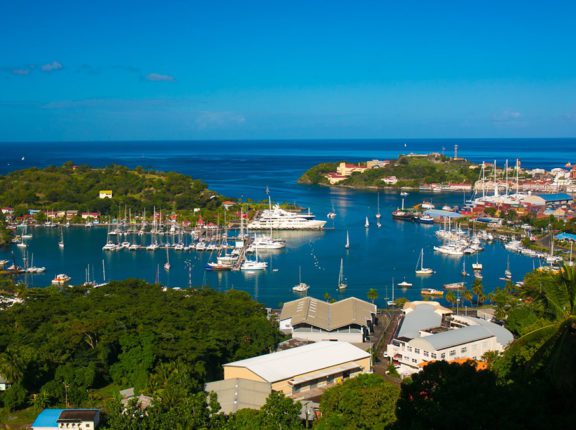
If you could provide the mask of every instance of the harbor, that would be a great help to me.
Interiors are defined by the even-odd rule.
[[[33,235],[24,249],[13,245],[10,251],[2,253],[2,258],[22,264],[24,258],[33,254],[36,262],[47,268],[43,273],[21,275],[19,279],[32,287],[42,287],[50,284],[55,275],[63,273],[71,277],[70,283],[74,285],[90,281],[100,283],[132,277],[142,278],[173,288],[180,288],[209,286],[218,290],[236,289],[246,291],[271,308],[299,296],[291,288],[301,281],[309,285],[308,295],[316,297],[365,297],[372,287],[379,292],[375,303],[386,304],[392,295],[413,300],[422,298],[422,291],[441,290],[443,285],[463,281],[470,288],[475,279],[471,274],[463,278],[461,273],[462,260],[470,269],[478,256],[463,255],[456,258],[434,251],[434,246],[442,245],[437,233],[444,231],[444,226],[397,221],[390,215],[402,197],[398,194],[382,194],[378,197],[382,214],[380,228],[376,226],[377,193],[357,192],[334,196],[328,203],[313,209],[315,214],[327,214],[334,205],[336,216],[325,224],[334,230],[300,231],[273,230],[272,237],[278,245],[258,249],[257,256],[253,245],[270,238],[270,231],[251,231],[246,242],[238,246],[239,229],[226,232],[226,245],[222,247],[223,231],[212,228],[201,234],[191,231],[169,234],[169,228],[162,234],[147,232],[141,235],[136,232],[109,234],[114,228],[96,225],[90,228],[75,226],[61,228],[40,226],[30,229]],[[509,252],[500,240],[485,242],[478,257],[484,265],[483,281],[486,294],[497,286],[501,286],[508,255],[515,281],[539,264],[528,256]],[[210,264],[218,261],[218,257],[233,253],[236,248],[238,257],[224,270],[205,270]],[[431,276],[417,276],[415,269],[422,251],[427,265],[435,270]],[[256,258],[267,265],[261,270],[240,270],[247,257],[253,262]],[[346,268],[347,289],[337,288],[341,260]],[[428,196],[414,193],[404,197],[412,206]],[[433,199],[454,205],[455,195],[443,195]],[[397,285],[404,279],[413,285],[403,289]],[[155,235],[157,242],[154,251],[147,249]],[[113,250],[102,249],[109,243],[115,244]],[[365,227],[366,216],[372,221],[370,228]],[[58,247],[61,240],[66,244],[63,248]],[[392,283],[395,278],[396,285],[393,293]],[[169,261],[168,271],[163,266]]]

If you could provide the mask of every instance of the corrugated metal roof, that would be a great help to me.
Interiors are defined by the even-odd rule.
[[[424,214],[428,215],[434,218],[446,217],[451,218],[459,218],[464,216],[460,214],[460,213],[438,209],[429,209],[424,212]]]
[[[332,331],[352,324],[367,325],[367,321],[372,319],[372,314],[376,314],[377,310],[376,305],[353,297],[342,300],[334,303],[330,303],[309,297],[305,297],[300,299],[285,303],[280,316],[280,320],[291,318],[291,326],[304,323],[320,328],[326,331]]]
[[[479,318],[469,317],[465,317],[468,319],[482,326],[488,330],[496,336],[498,342],[504,347],[511,343],[514,339],[512,333],[505,328],[499,325],[489,321]]]
[[[431,302],[427,303],[411,303],[411,308],[405,308],[405,315],[398,333],[397,337],[414,338],[418,337],[420,330],[436,327],[440,326],[442,319],[442,312],[436,312],[440,309],[450,312],[449,310],[440,306],[438,302]]]
[[[569,200],[567,201],[572,200],[571,196],[565,193],[556,193],[552,194],[537,194],[537,196],[542,198],[543,199],[547,202],[562,201]]]
[[[247,368],[267,381],[271,383],[292,378],[311,372],[346,363],[350,361],[368,358],[370,354],[346,342],[321,341],[317,343],[261,356],[229,363],[223,366],[242,367]]]
[[[495,335],[494,334],[481,325],[472,325],[460,328],[454,329],[423,337],[421,339],[430,343],[435,350],[441,350],[452,347],[480,340],[492,337]]]
[[[57,421],[60,415],[64,409],[44,409],[36,418],[36,419],[32,425],[32,428],[39,427],[51,427],[58,428],[58,424]]]

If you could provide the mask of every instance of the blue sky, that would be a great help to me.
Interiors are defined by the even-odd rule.
[[[576,4],[570,1],[527,2],[523,1],[337,1],[309,0],[273,1],[133,1],[79,0],[67,1],[22,0],[3,3],[0,14],[0,141],[57,140],[336,138],[503,137],[576,137],[576,32],[575,28]]]

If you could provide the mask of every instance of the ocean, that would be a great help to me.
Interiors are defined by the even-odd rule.
[[[354,296],[365,299],[370,287],[379,291],[378,305],[383,305],[392,293],[391,285],[405,279],[414,284],[410,289],[393,291],[396,297],[404,296],[412,300],[419,299],[421,287],[441,289],[443,283],[460,281],[463,261],[469,272],[477,257],[453,258],[435,254],[432,249],[438,242],[433,232],[439,227],[393,221],[389,213],[401,204],[398,192],[380,192],[381,229],[376,228],[377,195],[376,191],[362,191],[296,184],[298,177],[315,164],[326,161],[380,159],[395,158],[400,153],[442,152],[451,156],[456,144],[460,156],[476,162],[488,162],[520,159],[523,167],[561,168],[568,162],[576,162],[576,139],[396,139],[386,140],[211,141],[121,142],[71,142],[1,143],[0,173],[4,174],[17,169],[62,164],[67,161],[101,167],[111,163],[184,173],[207,183],[210,188],[227,196],[265,200],[267,187],[274,201],[294,202],[324,219],[333,206],[338,216],[326,226],[333,228],[322,232],[287,232],[277,234],[287,239],[287,249],[259,256],[268,261],[273,269],[260,273],[227,272],[223,273],[205,272],[204,267],[209,257],[208,253],[170,251],[171,271],[166,273],[162,268],[166,258],[165,250],[152,253],[143,251],[106,253],[100,249],[106,240],[106,229],[64,228],[65,249],[56,246],[61,233],[58,229],[35,228],[27,249],[28,259],[34,254],[35,265],[48,267],[45,274],[25,277],[24,281],[35,287],[47,286],[56,273],[68,273],[74,283],[84,282],[86,269],[89,265],[97,281],[101,281],[103,260],[107,279],[142,278],[153,282],[160,265],[160,282],[170,287],[187,287],[188,281],[187,260],[193,265],[192,286],[208,285],[218,290],[237,289],[246,291],[266,306],[277,307],[283,302],[297,298],[291,289],[299,280],[298,272],[301,267],[303,281],[311,285],[308,295],[321,298],[327,294],[335,298]],[[519,280],[539,263],[527,257],[508,252],[497,241],[478,256],[484,267],[484,285],[487,292],[503,284],[502,277],[509,257],[514,281]],[[431,194],[411,192],[406,201],[407,207],[429,199],[437,206],[461,204],[464,196],[460,194]],[[437,272],[431,276],[417,278],[414,273],[417,258],[423,247],[427,265]],[[340,294],[336,288],[341,257],[349,287]],[[21,249],[15,247],[0,251],[0,258],[16,258],[19,263],[24,255]],[[346,230],[350,235],[351,247],[347,252],[344,248]],[[365,217],[369,217],[372,227],[364,228]],[[469,277],[464,280],[470,285],[473,280]]]

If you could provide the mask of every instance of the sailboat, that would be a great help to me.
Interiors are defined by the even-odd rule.
[[[395,290],[394,283],[394,277],[392,280],[392,295],[391,300],[388,300],[387,303],[388,306],[395,306],[394,291]]]
[[[381,217],[379,205],[379,192],[377,195],[377,209],[376,218],[378,221]]]
[[[415,271],[417,275],[427,275],[432,274],[434,273],[432,269],[430,268],[425,268],[423,265],[423,249],[422,247],[421,252],[419,258],[417,262],[416,269]],[[420,264],[420,268],[418,268],[418,264]]]
[[[510,260],[508,255],[507,262],[507,266],[505,271],[504,274],[505,279],[509,280],[512,278],[512,274],[510,270]]]
[[[412,283],[407,282],[404,277],[404,280],[397,285],[402,288],[407,288],[412,286]]]
[[[327,217],[327,218],[332,219],[333,219],[337,216],[336,215],[334,207],[334,205],[332,202],[332,208],[330,212],[328,212]]]
[[[472,269],[476,272],[482,271],[483,270],[483,266],[482,263],[479,263],[478,258],[478,253],[477,256],[476,263],[473,263],[472,265]]]
[[[306,292],[310,287],[309,285],[301,281],[301,266],[299,266],[299,283],[292,288],[294,292]]]
[[[164,265],[164,269],[167,271],[169,271],[171,267],[171,265],[169,259],[169,250],[167,246],[166,249],[166,263]]]
[[[346,238],[345,249],[349,249],[350,248],[349,233],[347,229]]]
[[[369,223],[368,217],[366,215],[365,224],[365,228],[369,228],[370,224]]]
[[[343,263],[343,258],[341,258],[340,270],[339,275],[337,289],[339,290],[343,290],[347,288],[347,284],[344,276]]]
[[[63,233],[62,227],[60,230],[61,235],[60,240],[58,244],[58,245],[60,248],[64,248],[64,244]]]
[[[464,277],[468,276],[468,274],[466,270],[465,264],[465,260],[463,260],[462,271],[461,270],[461,275]]]

